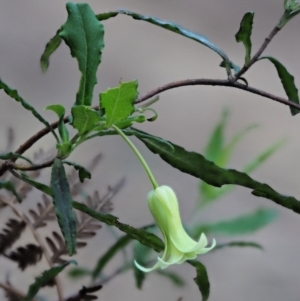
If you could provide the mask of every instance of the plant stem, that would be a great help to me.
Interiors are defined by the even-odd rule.
[[[154,177],[147,163],[144,159],[141,154],[135,146],[128,137],[124,134],[122,130],[120,129],[115,125],[113,125],[112,128],[116,130],[116,131],[125,141],[130,147],[136,155],[140,161],[144,168],[152,184],[154,189],[155,189],[159,186]]]

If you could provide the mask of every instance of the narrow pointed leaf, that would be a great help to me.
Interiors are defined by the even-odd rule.
[[[60,36],[70,48],[72,57],[77,58],[79,69],[82,74],[78,91],[76,97],[75,105],[82,105],[91,106],[92,102],[93,92],[94,87],[97,82],[96,73],[101,60],[102,51],[104,47],[104,27],[97,19],[94,13],[88,4],[82,3],[75,4],[69,2],[66,6],[68,13],[68,18],[65,24],[61,27]]]
[[[41,122],[47,127],[54,136],[57,142],[59,142],[59,140],[56,134],[53,129],[47,121],[38,113],[34,107],[33,107],[28,103],[18,94],[17,90],[15,90],[11,88],[7,85],[0,79],[0,90],[3,89],[5,93],[18,102],[27,110],[28,110]]]
[[[204,36],[194,32],[186,29],[172,22],[161,20],[157,18],[143,15],[126,10],[118,10],[120,11],[107,13],[97,15],[98,20],[105,20],[111,17],[117,16],[117,13],[126,15],[131,17],[136,20],[140,20],[145,21],[176,33],[185,37],[193,40],[206,46],[221,56],[225,62],[226,68],[230,69],[231,63],[227,55],[219,47],[214,44]]]
[[[216,251],[227,247],[237,247],[246,248],[250,247],[251,248],[255,248],[261,250],[263,250],[263,247],[259,244],[255,242],[239,241],[235,241],[231,242],[222,244],[218,244],[212,251]]]
[[[73,119],[72,124],[73,127],[78,130],[79,135],[82,135],[92,131],[99,118],[98,113],[90,107],[82,105],[77,105],[79,106],[73,106],[72,109],[72,115]]]
[[[91,275],[91,271],[85,268],[75,267],[76,268],[72,268],[68,273],[68,275],[70,278],[77,279],[87,276],[90,276]]]
[[[148,232],[143,229],[137,229],[123,223],[119,222],[117,217],[110,214],[103,214],[95,211],[83,204],[74,201],[73,206],[74,208],[81,211],[98,220],[107,224],[108,225],[117,227],[121,231],[127,234],[133,239],[137,240],[141,243],[153,249],[158,252],[162,251],[164,249],[164,245],[162,241],[158,237],[153,234]]]
[[[263,228],[274,221],[278,216],[277,211],[269,209],[258,209],[256,211],[227,220],[217,222],[217,223],[199,225],[195,227],[191,230],[193,236],[198,238],[202,232],[207,233],[214,233],[231,236],[236,235],[244,235],[252,233],[259,230]]]
[[[6,160],[18,158],[22,159],[26,161],[31,164],[33,164],[32,161],[25,157],[17,153],[10,152],[8,153],[0,154],[0,160]]]
[[[51,281],[71,263],[77,265],[76,261],[72,260],[64,263],[58,266],[53,267],[48,270],[44,271],[42,275],[41,276],[36,278],[34,283],[30,285],[28,292],[25,298],[24,297],[24,301],[29,301],[33,299],[41,288],[45,286]]]
[[[71,257],[76,251],[76,238],[77,234],[76,223],[76,218],[74,213],[72,209],[72,199],[70,193],[69,183],[68,183],[63,164],[61,160],[56,158],[53,165],[52,169],[51,178],[51,188],[53,196],[53,201],[56,214],[60,228],[64,237],[68,252]]]
[[[49,66],[49,61],[50,57],[57,49],[60,45],[62,40],[59,34],[60,32],[60,28],[56,33],[54,37],[53,36],[47,44],[46,43],[45,49],[40,59],[40,65],[43,72],[46,72]]]
[[[198,287],[201,293],[202,297],[202,301],[204,301],[208,300],[210,292],[210,285],[208,275],[205,266],[201,263],[195,260],[189,260],[188,263],[194,267],[195,267],[196,271],[196,276],[194,279],[194,280]]]
[[[139,94],[137,90],[138,86],[138,81],[132,81],[128,82],[121,83],[119,87],[109,89],[106,91],[100,94],[100,107],[105,110],[105,114],[107,119],[106,124],[107,129],[117,122],[120,122],[124,120],[134,112],[134,102]]]
[[[282,85],[289,100],[297,104],[299,104],[299,99],[298,90],[295,84],[294,80],[294,76],[292,76],[284,66],[276,59],[272,57],[268,56],[265,56],[260,58],[260,60],[264,59],[268,59],[275,67],[277,71],[279,77],[281,81]],[[295,108],[290,107],[291,113],[293,116],[299,113],[299,110]]]
[[[73,162],[67,161],[64,160],[63,163],[74,167],[76,171],[77,170],[78,170],[79,178],[81,183],[85,182],[84,181],[84,179],[91,179],[91,174],[87,169],[82,166],[78,164]]]
[[[163,143],[160,143],[159,140],[150,138],[142,138],[138,137],[152,152],[157,154],[165,161],[173,167],[200,179],[213,186],[220,187],[223,185],[233,184],[246,187],[251,189],[253,195],[266,198],[284,207],[292,210],[295,212],[300,214],[300,202],[294,197],[290,196],[286,196],[277,192],[267,184],[261,183],[253,179],[245,173],[232,169],[226,169],[218,167],[213,163],[205,159],[201,154],[194,152],[190,152],[179,146],[171,143],[173,147],[173,151]]]
[[[239,30],[236,34],[235,37],[237,42],[241,42],[244,44],[245,50],[245,65],[246,65],[250,62],[251,56],[251,51],[252,45],[251,40],[252,28],[253,24],[254,12],[247,12],[243,17],[241,21]]]
[[[14,185],[13,184],[11,181],[0,181],[0,189],[5,189],[9,191],[15,196],[19,203],[20,202],[21,204],[22,200],[21,198],[15,189]]]
[[[118,239],[118,241],[105,252],[103,256],[100,257],[98,261],[96,266],[92,272],[92,278],[95,279],[100,275],[104,268],[108,263],[117,253],[125,248],[132,239],[129,235],[125,235]]]

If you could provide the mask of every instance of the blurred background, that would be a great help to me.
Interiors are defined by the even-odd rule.
[[[264,149],[282,138],[287,138],[287,144],[251,175],[257,180],[267,183],[283,194],[290,195],[300,198],[299,187],[300,162],[297,158],[300,150],[299,134],[300,116],[291,117],[289,108],[264,98],[231,88],[197,86],[175,89],[162,93],[159,101],[153,107],[159,115],[157,122],[140,125],[140,129],[165,138],[192,151],[202,152],[224,108],[228,108],[231,114],[226,131],[226,136],[231,137],[239,130],[251,124],[260,124],[259,128],[250,132],[236,149],[230,164],[231,168],[240,169]],[[300,217],[291,211],[277,206],[269,200],[254,197],[249,189],[238,187],[232,193],[205,209],[200,219],[208,223],[242,214],[261,206],[278,209],[279,217],[275,223],[252,235],[247,235],[247,240],[255,241],[263,245],[264,251],[250,248],[228,248],[198,258],[207,266],[211,284],[211,300],[236,301],[262,300],[267,301],[284,300],[293,301],[299,300],[300,266]],[[63,43],[51,58],[50,66],[46,74],[42,74],[39,64],[39,59],[47,42],[66,19],[65,1],[54,0],[50,1],[27,0],[23,1],[0,0],[0,76],[10,86],[17,89],[19,93],[50,121],[57,119],[52,112],[43,112],[43,108],[49,104],[60,103],[69,109],[74,101],[80,76],[75,59],[71,58],[68,47]],[[225,70],[219,67],[220,58],[206,47],[155,26],[123,16],[105,21],[105,48],[98,74],[98,82],[94,94],[94,104],[97,104],[99,92],[118,85],[119,81],[138,79],[140,95],[157,87],[173,81],[191,78],[226,78]],[[214,43],[224,50],[235,63],[242,65],[244,58],[244,49],[242,43],[236,44],[234,35],[238,31],[241,18],[248,11],[255,11],[254,26],[252,35],[253,53],[257,50],[283,13],[283,0],[262,0],[258,1],[218,0],[203,1],[195,0],[129,0],[87,1],[96,13],[122,8],[172,21],[206,36]],[[73,153],[70,159],[86,166],[93,156],[102,152],[103,158],[89,182],[89,189],[103,191],[125,175],[127,184],[114,200],[114,214],[120,217],[120,221],[138,227],[153,222],[146,203],[146,195],[151,187],[144,171],[132,152],[120,137],[104,137],[84,144]],[[185,300],[199,300],[199,290],[192,280],[196,273],[188,264],[171,267],[187,279],[187,286],[178,288],[154,274],[149,274],[142,291],[136,290],[131,270],[108,284],[99,292],[100,300],[167,300],[174,301],[181,297]],[[198,198],[198,180],[171,168],[158,157],[149,152],[140,142],[134,141],[149,163],[159,183],[174,187],[179,198],[183,220],[187,222]],[[43,126],[16,102],[0,91],[0,145],[5,145],[7,128],[15,128],[16,148]],[[279,59],[295,77],[295,84],[300,86],[299,50],[300,44],[300,17],[291,21],[274,39],[265,53]],[[273,66],[265,60],[256,64],[246,75],[249,85],[286,97]],[[81,266],[93,267],[97,259],[115,241],[108,231],[99,231],[97,237],[89,242],[89,246],[81,251],[76,258]],[[24,290],[32,281],[28,274],[37,276],[37,269],[31,268],[22,275],[8,260],[0,259],[0,275],[1,281],[10,273],[12,283]],[[50,135],[41,140],[28,154],[33,154],[39,147],[47,150],[54,147],[54,139]],[[72,282],[66,278],[64,291],[67,296],[81,286],[82,282]],[[33,191],[25,206],[30,207],[41,194]],[[0,212],[1,225],[7,221],[9,210]],[[49,170],[45,170],[40,180],[49,181]],[[46,289],[50,296],[55,296],[55,290]]]

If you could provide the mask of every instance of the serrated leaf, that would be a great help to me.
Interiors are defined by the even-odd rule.
[[[94,281],[100,275],[104,268],[108,263],[116,254],[117,253],[125,248],[132,239],[129,235],[125,235],[118,239],[118,241],[105,252],[99,259],[96,266],[92,272],[92,277]]]
[[[140,20],[145,21],[171,31],[202,44],[202,45],[206,46],[218,54],[224,59],[226,63],[226,67],[230,69],[231,62],[226,54],[219,47],[214,44],[204,36],[186,29],[175,23],[149,16],[146,16],[126,10],[118,10],[117,12],[113,12],[101,14],[97,15],[98,20],[105,20],[109,18],[117,16],[117,14],[123,14],[131,17],[136,20]]]
[[[194,280],[198,287],[201,293],[202,297],[202,301],[204,301],[208,300],[210,292],[210,285],[208,275],[205,266],[201,263],[195,260],[189,260],[188,263],[194,267],[195,267],[196,271],[196,276],[194,279]]]
[[[60,28],[56,33],[54,37],[53,36],[47,44],[46,43],[45,49],[40,59],[40,64],[42,71],[42,72],[46,72],[49,66],[49,61],[50,57],[57,49],[60,45],[62,40],[59,34],[60,30]]]
[[[25,298],[24,297],[24,301],[29,301],[33,299],[41,288],[43,287],[57,276],[60,272],[71,263],[77,265],[76,261],[72,260],[64,263],[58,266],[53,267],[48,270],[44,271],[42,275],[41,276],[36,278],[34,283],[30,285],[28,292]]]
[[[60,36],[70,48],[72,57],[77,58],[79,69],[82,74],[78,91],[76,97],[75,105],[82,105],[91,106],[92,102],[93,92],[94,87],[97,82],[96,73],[101,60],[102,51],[104,47],[104,28],[101,22],[98,21],[89,5],[85,3],[78,3],[76,4],[68,2],[66,6],[68,13],[68,18],[65,24],[61,26]]]
[[[297,213],[300,213],[300,201],[291,196],[286,196],[277,192],[267,184],[261,183],[253,179],[245,173],[232,169],[224,169],[217,166],[213,163],[205,159],[201,154],[194,152],[190,152],[179,146],[169,142],[167,142],[173,146],[173,151],[163,143],[156,139],[148,138],[139,138],[152,152],[159,155],[162,159],[175,168],[183,172],[198,178],[213,186],[220,187],[224,185],[234,184],[252,189],[252,194],[259,197],[264,197],[284,207],[292,210]]]
[[[237,42],[241,42],[244,44],[245,50],[245,63],[243,64],[247,65],[250,61],[251,57],[251,51],[252,45],[251,40],[252,28],[253,24],[254,12],[247,12],[243,17],[241,21],[239,30],[236,34],[235,37]]]
[[[239,247],[243,248],[248,247],[255,248],[261,250],[263,250],[263,247],[259,244],[254,242],[240,241],[232,241],[234,242],[230,242],[222,244],[218,244],[212,251],[216,251],[227,247]]]
[[[185,285],[185,282],[183,278],[177,274],[176,273],[164,270],[157,270],[157,274],[158,274],[169,279],[173,284],[179,287],[181,287]]]
[[[77,105],[79,106],[73,106],[71,112],[72,110],[72,115],[73,119],[72,124],[73,127],[78,130],[79,135],[82,135],[92,131],[99,118],[98,114],[95,110],[90,107],[82,105]]]
[[[63,164],[61,160],[56,158],[52,167],[51,180],[51,188],[53,196],[53,202],[55,211],[58,221],[61,230],[64,237],[67,249],[70,256],[76,253],[76,239],[77,233],[76,222],[76,218],[74,213],[72,209],[72,198],[70,194],[70,190],[66,175]]]
[[[243,235],[252,233],[261,229],[274,221],[278,216],[277,211],[269,209],[258,209],[253,212],[230,219],[210,224],[199,225],[193,228],[191,231],[194,237],[199,237],[202,232],[209,233],[214,233],[231,236],[236,235]]]
[[[17,90],[13,89],[12,89],[7,85],[0,79],[0,89],[3,89],[7,95],[14,99],[22,105],[25,109],[30,111],[36,118],[46,126],[53,135],[55,138],[58,143],[59,141],[59,140],[56,134],[50,124],[37,112],[35,108],[28,103],[18,94]]]
[[[5,189],[9,191],[17,198],[18,202],[20,202],[21,204],[22,200],[21,197],[19,195],[15,189],[15,188],[12,182],[10,181],[0,181],[0,189]]]
[[[260,58],[260,60],[264,59],[268,59],[275,67],[277,71],[279,77],[281,81],[282,85],[289,100],[297,104],[299,104],[299,99],[298,90],[295,84],[294,80],[294,76],[292,76],[284,66],[276,59],[272,57],[268,56],[265,56]],[[291,113],[293,116],[299,113],[300,112],[298,109],[290,107]]]
[[[132,81],[130,82],[125,82],[120,84],[119,87],[108,89],[107,91],[100,93],[100,108],[105,110],[105,114],[107,119],[106,122],[106,126],[107,128],[111,127],[114,123],[120,122],[124,120],[134,112],[134,102],[138,95],[138,81]]]
[[[50,110],[56,113],[59,119],[58,129],[63,143],[68,143],[69,139],[69,133],[67,129],[64,121],[65,109],[62,105],[58,104],[53,104],[55,105],[50,105],[44,108],[44,110]]]
[[[26,161],[31,164],[33,164],[32,161],[25,157],[17,153],[9,152],[8,153],[0,154],[0,160],[8,160],[18,158],[22,159]]]
[[[103,214],[95,211],[83,204],[73,201],[73,208],[81,211],[98,220],[107,224],[108,225],[117,227],[118,229],[127,234],[133,239],[137,240],[141,243],[153,249],[158,252],[164,251],[164,243],[158,237],[153,234],[148,232],[143,229],[137,229],[123,223],[119,222],[117,217],[110,214]]]
[[[78,170],[79,178],[81,183],[85,182],[84,181],[84,179],[91,179],[91,174],[87,169],[80,165],[74,162],[66,161],[64,159],[63,163],[74,167],[76,171],[77,170]]]

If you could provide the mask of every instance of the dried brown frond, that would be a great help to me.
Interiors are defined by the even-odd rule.
[[[52,234],[53,238],[47,237],[46,236],[46,241],[53,255],[52,254],[51,261],[53,263],[63,263],[67,260],[61,258],[62,255],[66,255],[68,254],[64,240],[61,235],[60,235],[55,231],[53,231]]]
[[[101,285],[95,285],[97,286],[88,287],[84,287],[75,295],[65,300],[68,301],[80,301],[93,300],[97,300],[98,298],[97,296],[89,294],[92,293],[99,291],[102,287]]]
[[[15,241],[17,241],[21,234],[24,230],[27,224],[23,221],[19,221],[15,219],[9,219],[9,220],[6,224],[6,228],[4,228],[0,234],[0,254],[3,254],[6,250],[12,246]]]
[[[42,258],[43,252],[40,246],[32,244],[29,244],[24,247],[18,247],[14,252],[13,250],[10,254],[6,255],[6,257],[18,263],[18,265],[21,270],[25,270],[27,266],[37,264]]]
[[[43,203],[37,203],[37,211],[30,209],[29,212],[34,221],[32,224],[35,229],[46,226],[48,224],[45,222],[56,220],[56,218],[54,210],[53,203],[49,197],[45,195],[42,195]]]

